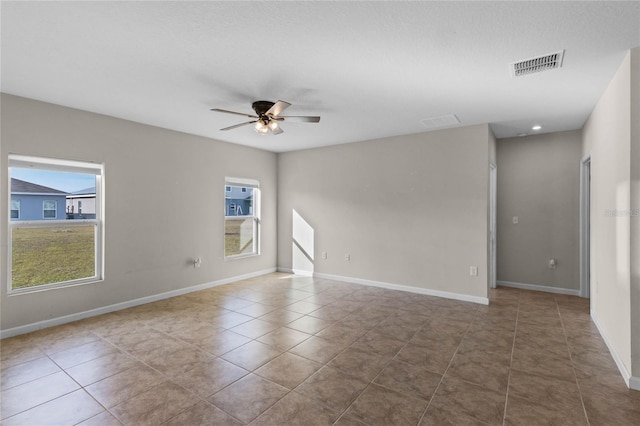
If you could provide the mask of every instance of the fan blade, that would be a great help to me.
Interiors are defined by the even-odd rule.
[[[210,110],[212,111],[226,113],[230,114],[239,115],[250,118],[258,118],[257,116],[244,113],[243,113],[232,111],[222,109],[214,108]]]
[[[279,127],[276,128],[276,129],[272,131],[272,134],[276,135],[279,134],[283,133],[283,130]]]
[[[321,117],[317,116],[280,116],[280,118],[287,120],[285,121],[296,122],[310,122],[315,123],[319,122]]]
[[[227,127],[220,129],[222,131],[232,130],[233,129],[247,125],[252,124],[257,122],[257,120],[253,121],[251,121],[238,124]]]
[[[266,115],[277,116],[283,111],[291,105],[290,103],[284,101],[278,100],[266,113]]]

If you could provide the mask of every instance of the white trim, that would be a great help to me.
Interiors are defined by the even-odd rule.
[[[590,258],[590,203],[591,193],[590,189],[591,185],[590,181],[591,161],[591,156],[586,156],[581,160],[580,167],[580,200],[579,233],[579,257],[580,291],[580,296],[587,298],[590,296]],[[587,173],[589,170],[589,176]]]
[[[232,277],[222,279],[211,282],[140,298],[98,308],[63,316],[0,331],[0,339],[27,333],[54,326],[92,317],[157,301],[190,293],[234,282],[269,274],[275,272],[277,268],[271,268],[263,270]]]
[[[614,347],[608,337],[603,328],[598,321],[593,310],[591,310],[590,315],[600,334],[608,348],[611,355],[617,366],[619,371],[623,378],[627,386],[632,389],[640,390],[640,378],[632,376],[627,369],[622,360],[617,353]]]
[[[313,273],[313,277],[333,280],[365,285],[389,289],[433,296],[456,300],[476,303],[485,305],[489,305],[489,299],[486,297],[481,297],[462,294],[435,290],[416,287],[398,284],[383,282],[364,279],[351,277],[347,277],[321,273]]]
[[[509,287],[535,291],[539,291],[551,293],[570,295],[576,296],[580,296],[580,290],[562,288],[531,284],[522,283],[506,281],[500,281],[500,280],[496,282],[498,286]]]
[[[489,289],[497,287],[497,167],[494,163],[490,163],[489,166],[489,257],[489,281],[488,285]]]

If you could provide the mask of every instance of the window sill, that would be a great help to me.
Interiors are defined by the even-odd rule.
[[[102,282],[105,280],[102,278],[88,278],[84,279],[62,282],[63,283],[45,284],[31,287],[27,287],[18,289],[12,289],[8,290],[7,295],[8,297],[25,295],[42,292],[59,289],[88,285]]]

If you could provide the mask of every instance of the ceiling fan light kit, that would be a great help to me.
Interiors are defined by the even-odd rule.
[[[252,107],[255,112],[255,115],[248,114],[216,108],[210,109],[212,111],[244,116],[249,118],[253,118],[254,120],[234,125],[220,129],[222,131],[230,130],[250,124],[254,124],[255,131],[261,135],[272,134],[279,134],[284,132],[280,127],[279,121],[286,121],[311,122],[316,123],[320,121],[320,116],[282,116],[279,114],[292,104],[280,100],[276,102],[264,101],[259,101],[253,102]]]

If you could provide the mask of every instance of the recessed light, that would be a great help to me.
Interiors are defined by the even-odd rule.
[[[532,130],[536,131],[541,130],[542,126],[540,125],[534,125],[532,128]]]

